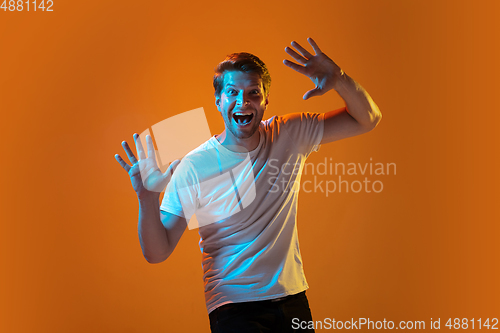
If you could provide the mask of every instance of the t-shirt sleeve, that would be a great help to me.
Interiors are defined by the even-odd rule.
[[[166,188],[162,202],[160,206],[160,210],[182,217],[189,221],[196,210],[198,200],[197,199],[198,184],[196,174],[190,163],[183,160],[176,169]]]
[[[291,140],[301,153],[308,155],[312,152],[319,150],[321,141],[323,137],[324,123],[324,114],[316,113],[295,113],[280,117],[280,127],[283,127],[289,136]]]

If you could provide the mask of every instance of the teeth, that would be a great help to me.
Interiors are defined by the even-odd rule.
[[[250,123],[253,117],[254,116],[252,112],[243,111],[233,112],[233,117],[236,123],[240,125],[245,125]]]
[[[237,118],[235,119],[238,124],[242,124],[242,125],[250,123],[250,119],[248,119],[244,120],[240,118]]]

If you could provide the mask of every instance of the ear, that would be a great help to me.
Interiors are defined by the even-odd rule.
[[[221,100],[220,97],[216,97],[215,101],[215,105],[216,105],[219,112],[221,112],[220,107]]]

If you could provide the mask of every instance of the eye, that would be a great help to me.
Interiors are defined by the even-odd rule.
[[[232,89],[228,89],[226,93],[229,95],[234,95],[236,92],[236,90]]]
[[[251,94],[260,94],[260,91],[257,89],[255,89],[251,91]]]

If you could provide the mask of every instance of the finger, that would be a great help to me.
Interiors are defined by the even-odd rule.
[[[178,166],[180,164],[181,160],[176,160],[172,162],[170,166],[171,166],[172,169],[171,170],[172,175],[173,173]]]
[[[118,162],[123,168],[128,174],[128,170],[129,171],[131,167],[123,160],[119,154],[115,154],[115,158]]]
[[[290,47],[286,47],[285,50],[288,54],[298,62],[301,64],[305,64],[306,63],[308,59],[306,59],[300,55],[291,48]]]
[[[155,158],[155,153],[153,141],[151,136],[150,135],[146,135],[146,140],[148,153],[148,157],[151,158]]]
[[[129,161],[133,164],[137,163],[137,160],[135,156],[129,146],[127,142],[125,141],[122,142],[122,147],[123,147],[128,157]]]
[[[140,137],[136,132],[134,135],[134,138],[137,152],[139,159],[139,160],[146,159],[145,151],[144,150],[141,142]]]
[[[284,60],[283,63],[287,66],[300,73],[306,75],[305,71],[306,71],[305,67],[297,64],[288,60]]]
[[[179,164],[180,162],[180,160],[176,160],[172,162],[164,173],[164,177],[165,175],[168,182],[169,181],[175,170]]]
[[[307,59],[309,59],[313,57],[314,56],[310,53],[299,44],[295,41],[294,41],[291,43],[293,47],[294,47]]]
[[[315,96],[319,96],[323,94],[323,91],[322,93],[321,89],[316,88],[311,90],[310,90],[304,94],[303,99],[306,100],[310,98]]]
[[[316,55],[321,54],[322,52],[321,50],[316,43],[312,38],[308,38],[308,41],[309,43],[312,47]]]

